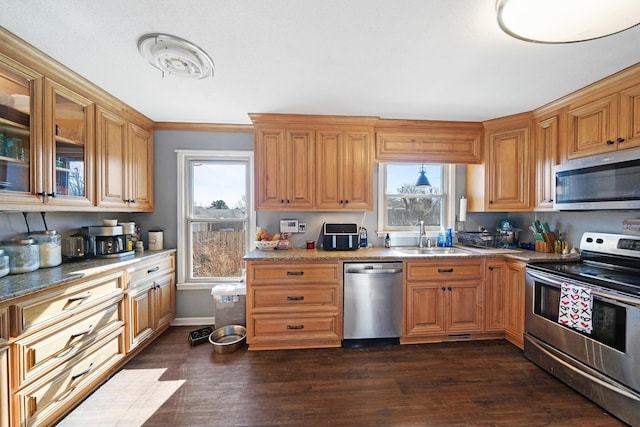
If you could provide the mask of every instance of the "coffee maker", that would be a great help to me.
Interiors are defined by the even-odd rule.
[[[134,251],[129,249],[127,246],[127,238],[121,225],[117,225],[115,226],[92,226],[88,227],[88,235],[95,237],[95,256],[99,258],[113,258],[129,256],[134,254]]]

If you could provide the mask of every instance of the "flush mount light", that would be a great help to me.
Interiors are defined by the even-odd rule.
[[[214,65],[212,60],[206,52],[194,44],[181,38],[170,35],[158,33],[152,33],[141,36],[138,41],[138,48],[142,56],[152,65],[162,71],[163,75],[166,73],[180,77],[202,79],[213,75],[214,69]]]
[[[640,24],[640,1],[636,0],[497,0],[496,7],[498,24],[504,32],[516,38],[530,42],[545,43],[569,43],[590,40],[614,34]]]

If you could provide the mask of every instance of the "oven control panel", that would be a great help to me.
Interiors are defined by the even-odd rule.
[[[640,236],[636,236],[605,233],[585,232],[582,237],[580,245],[580,250],[608,254],[615,254],[640,258]]]

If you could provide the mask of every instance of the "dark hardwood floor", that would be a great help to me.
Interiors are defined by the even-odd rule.
[[[172,327],[126,365],[124,369],[167,368],[160,380],[187,380],[146,422],[145,426],[446,426],[617,426],[624,424],[525,359],[521,350],[504,341],[468,342],[359,348],[267,351],[248,351],[246,347],[232,354],[217,355],[208,343],[192,347],[187,343],[188,332],[197,327]]]

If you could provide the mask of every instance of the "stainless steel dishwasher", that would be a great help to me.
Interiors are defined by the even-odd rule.
[[[403,285],[402,262],[378,262],[374,263],[344,263],[343,347],[356,347],[368,345],[397,344],[402,333],[402,307]]]

